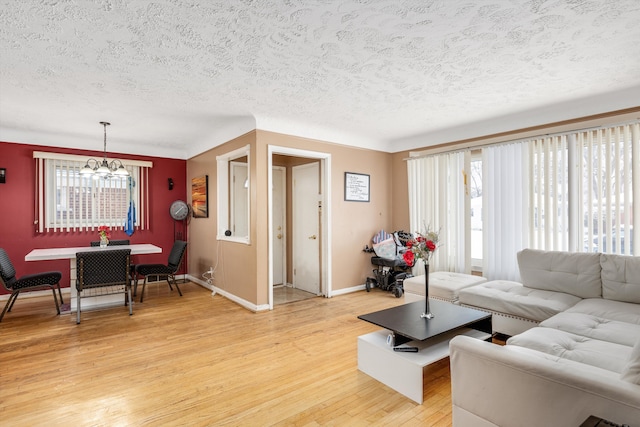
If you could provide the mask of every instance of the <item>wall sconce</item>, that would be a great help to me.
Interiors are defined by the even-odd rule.
[[[172,178],[168,178],[168,188],[169,190],[173,190],[174,184],[174,182]]]
[[[6,184],[6,168],[0,168],[0,183],[4,184],[5,182]]]

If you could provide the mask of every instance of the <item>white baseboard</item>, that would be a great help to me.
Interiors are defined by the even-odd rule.
[[[331,297],[334,296],[346,294],[363,290],[367,289],[366,288],[365,284],[363,284],[357,286],[335,290],[333,290],[329,296]]]
[[[51,295],[51,290],[45,290],[29,291],[24,291],[20,292],[18,298],[22,299],[27,298],[31,298],[40,297],[44,296]],[[70,296],[70,288],[66,288],[60,288],[63,295],[63,298],[67,297],[67,303]],[[7,301],[11,294],[9,293],[7,294],[0,295],[0,301]],[[56,288],[56,295],[58,295],[58,292]]]
[[[212,291],[212,296],[217,293],[224,297],[233,301],[245,308],[251,311],[255,312],[269,310],[269,304],[257,305],[238,297],[235,295],[218,288],[212,284],[208,284],[207,282],[189,275],[185,276],[191,281],[200,285]]]

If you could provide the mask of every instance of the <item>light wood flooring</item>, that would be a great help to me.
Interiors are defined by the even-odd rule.
[[[357,370],[357,336],[376,330],[376,326],[357,319],[358,315],[400,304],[404,301],[377,289],[330,298],[316,298],[279,306],[269,312],[254,313],[193,283],[180,285],[184,295],[180,297],[164,283],[148,285],[144,303],[135,303],[132,317],[124,307],[82,313],[82,324],[76,325],[74,315],[56,315],[51,295],[33,298],[19,298],[13,309],[0,324],[0,424],[6,426],[165,426],[170,425],[209,426],[346,426],[397,425],[446,426],[451,425],[451,402],[448,358],[425,369],[425,402],[419,405]]]

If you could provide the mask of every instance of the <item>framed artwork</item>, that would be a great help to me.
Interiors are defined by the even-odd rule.
[[[370,177],[368,174],[364,174],[345,172],[345,194],[344,198],[345,201],[370,202]]]
[[[208,218],[208,175],[203,176],[192,179],[192,210],[194,218]]]

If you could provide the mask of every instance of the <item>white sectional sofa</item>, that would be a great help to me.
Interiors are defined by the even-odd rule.
[[[640,426],[640,257],[612,255],[524,250],[517,255],[523,283],[492,281],[462,290],[459,295],[460,304],[491,311],[497,321],[493,331],[512,335],[504,346],[456,336],[450,343],[452,385],[453,419],[455,426],[518,426],[541,425],[578,426],[591,415],[629,426]]]

